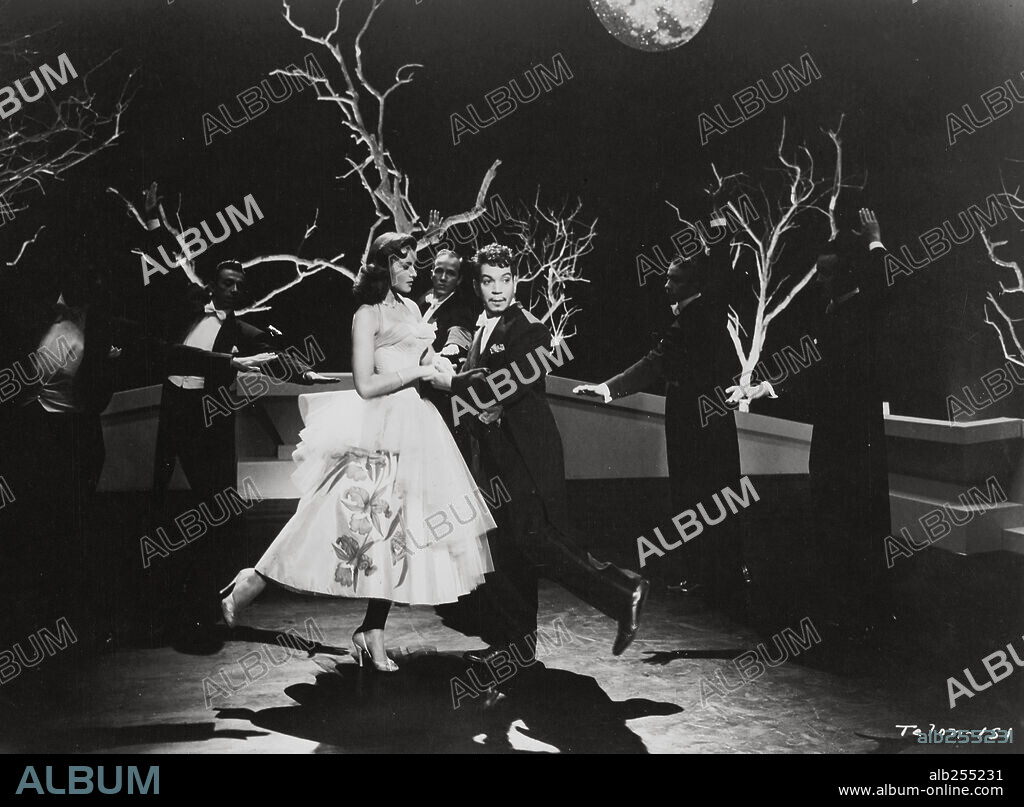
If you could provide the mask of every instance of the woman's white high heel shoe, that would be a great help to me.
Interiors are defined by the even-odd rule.
[[[381,672],[397,672],[399,669],[398,665],[391,659],[385,655],[386,662],[378,662],[373,658],[366,641],[366,633],[356,632],[352,637],[357,662],[361,668],[363,667],[364,659],[371,664],[374,669]]]
[[[219,592],[223,597],[221,604],[222,612],[225,623],[231,628],[236,627],[238,615],[264,590],[266,583],[262,577],[252,568],[241,570],[230,584]]]

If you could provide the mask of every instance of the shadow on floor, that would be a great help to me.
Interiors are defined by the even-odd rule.
[[[250,709],[219,709],[219,719],[247,720],[255,727],[321,743],[320,753],[504,753],[513,752],[608,753],[647,753],[644,742],[626,726],[626,721],[644,716],[677,714],[683,710],[676,704],[640,699],[613,702],[592,677],[544,667],[540,662],[519,670],[500,687],[508,694],[501,698],[483,691],[494,680],[471,670],[459,656],[448,654],[414,654],[396,658],[402,669],[394,674],[375,673],[347,663],[326,665],[313,684],[295,684],[284,690],[297,704],[254,711]]]
[[[228,641],[245,643],[274,644],[306,653],[310,659],[315,655],[320,654],[344,656],[351,655],[351,649],[322,644],[318,642],[302,638],[296,632],[288,633],[280,631],[263,629],[246,626],[240,626],[233,629],[221,628],[224,638]]]
[[[32,737],[22,741],[18,748],[19,753],[101,753],[113,749],[123,749],[138,746],[157,746],[161,752],[175,752],[173,745],[179,743],[192,743],[217,739],[245,739],[258,736],[265,736],[268,732],[231,729],[218,729],[215,723],[160,723],[142,726],[91,728],[81,729],[59,736],[48,735]]]

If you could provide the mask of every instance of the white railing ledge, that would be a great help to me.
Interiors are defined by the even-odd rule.
[[[959,445],[966,445],[1005,440],[1021,439],[1024,435],[1024,420],[1013,418],[997,418],[968,422],[953,422],[942,420],[890,414],[886,418],[886,436]]]

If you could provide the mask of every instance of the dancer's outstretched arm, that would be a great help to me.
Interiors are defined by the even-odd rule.
[[[574,387],[573,393],[579,395],[595,395],[603,398],[605,403],[644,390],[656,381],[666,377],[666,367],[678,362],[678,355],[686,351],[682,342],[682,334],[677,323],[674,323],[655,347],[644,357],[619,374],[599,384],[593,385],[587,384]]]

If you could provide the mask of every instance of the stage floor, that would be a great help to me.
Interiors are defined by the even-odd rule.
[[[3,752],[338,753],[356,752],[899,753],[1010,751],[1014,746],[923,746],[897,726],[1019,727],[1020,673],[949,709],[945,678],[961,672],[946,665],[916,665],[896,635],[873,647],[838,644],[817,627],[807,633],[796,618],[773,634],[746,628],[689,597],[658,590],[651,597],[640,636],[623,657],[611,657],[614,624],[552,583],[541,591],[541,627],[545,632],[535,665],[495,670],[510,695],[495,702],[483,691],[492,680],[485,674],[470,675],[459,654],[482,643],[444,625],[431,608],[395,607],[390,618],[388,644],[402,670],[394,674],[359,673],[347,639],[363,613],[360,602],[313,599],[277,592],[256,603],[244,616],[249,628],[222,632],[223,647],[207,655],[191,655],[168,647],[130,648],[94,655],[65,649],[0,688],[0,706],[4,727]],[[777,660],[783,647],[788,660],[758,675],[762,652]],[[733,659],[748,649],[759,655],[739,663],[747,668],[745,684]],[[310,653],[299,639],[282,639],[289,634],[314,643]]]

